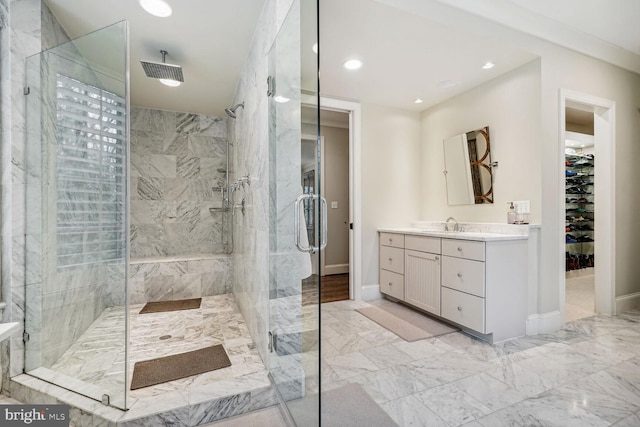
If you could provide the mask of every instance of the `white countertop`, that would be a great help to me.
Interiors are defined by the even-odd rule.
[[[379,228],[378,231],[383,232],[404,234],[433,237],[455,239],[462,240],[485,241],[495,241],[518,240],[527,240],[529,236],[522,234],[511,234],[484,232],[465,231],[459,232],[435,231],[409,227],[407,228]]]

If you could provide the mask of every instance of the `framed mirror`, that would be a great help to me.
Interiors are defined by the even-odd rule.
[[[492,167],[490,148],[489,126],[481,128],[445,139],[443,143],[444,147],[445,175],[448,205],[493,204]]]

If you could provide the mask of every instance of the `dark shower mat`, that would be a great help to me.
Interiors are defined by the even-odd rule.
[[[140,314],[163,312],[184,310],[195,309],[200,308],[202,298],[193,298],[195,299],[190,299],[170,301],[150,302],[145,305],[139,313]]]
[[[138,362],[135,363],[131,385],[130,389],[133,390],[163,383],[231,366],[231,363],[222,345],[219,344],[209,347],[184,353]]]

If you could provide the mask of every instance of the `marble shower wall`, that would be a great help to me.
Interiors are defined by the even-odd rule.
[[[210,212],[209,208],[222,207],[222,199],[219,187],[225,187],[227,132],[226,118],[131,107],[131,255],[132,259],[148,257],[225,253],[230,214],[222,212]]]
[[[289,305],[291,316],[270,315],[270,296],[300,295],[299,257],[293,252],[292,203],[300,192],[300,128],[299,101],[295,100],[278,111],[289,115],[282,128],[270,128],[270,106],[265,94],[267,77],[270,73],[269,55],[279,33],[287,20],[293,30],[291,37],[279,39],[284,45],[278,55],[287,56],[285,45],[289,44],[289,53],[299,51],[299,36],[295,38],[295,28],[299,28],[300,2],[296,0],[270,0],[265,3],[233,103],[244,102],[245,108],[235,121],[229,120],[229,135],[234,147],[234,179],[248,175],[251,181],[244,194],[236,194],[236,203],[244,195],[248,207],[246,215],[237,215],[234,224],[234,261],[233,292],[262,358],[269,367],[291,378],[292,388],[287,397],[298,396],[304,383],[300,366],[301,354],[283,358],[273,356],[267,350],[269,330],[283,326],[271,322],[272,319],[293,318],[300,320],[300,304]],[[299,87],[299,80],[289,78],[279,82],[286,86]],[[270,135],[274,136],[277,130],[278,147],[270,143]],[[281,156],[280,163],[270,162],[270,155]],[[299,62],[282,66],[296,66],[299,73]],[[274,215],[274,209],[284,208]],[[284,380],[278,377],[277,381],[280,385]],[[281,193],[274,192],[276,186]],[[282,217],[279,223],[275,217]]]
[[[0,7],[5,12],[3,23],[5,30],[0,31],[1,84],[2,92],[1,102],[2,116],[2,173],[1,184],[2,196],[2,300],[8,305],[3,314],[3,321],[13,321],[22,322],[25,317],[25,214],[26,180],[24,164],[25,133],[24,98],[23,90],[25,83],[25,58],[53,45],[52,34],[61,35],[58,24],[49,30],[42,31],[43,15],[47,23],[51,11],[39,0],[3,0]],[[2,343],[2,365],[3,387],[7,387],[9,377],[23,372],[24,364],[24,347],[21,330],[10,340]]]
[[[25,370],[50,366],[64,353],[107,307],[125,305],[125,259],[101,258],[101,263],[92,262],[79,266],[69,267],[59,257],[59,218],[74,217],[70,214],[60,215],[58,208],[63,207],[69,211],[81,211],[88,208],[80,187],[60,191],[58,175],[61,170],[69,171],[74,162],[58,156],[59,120],[56,108],[58,73],[89,85],[100,87],[100,79],[84,60],[72,43],[66,43],[27,60],[28,84],[31,90],[27,98],[27,109],[26,185],[26,328],[31,337],[26,346]],[[112,213],[118,225],[120,240],[116,243],[120,254],[126,246],[125,233],[125,201],[121,198],[112,199],[100,199],[102,208]],[[123,33],[124,25],[120,24],[89,36],[99,42]],[[84,228],[79,236],[82,247],[78,249],[89,254],[96,235]],[[103,180],[105,186],[124,188],[124,177]],[[112,345],[125,343],[125,330],[118,336],[109,337]],[[43,29],[56,23],[53,16],[42,20]],[[124,92],[124,69],[122,71],[121,91]],[[62,180],[67,185],[74,181]],[[53,36],[54,40],[60,41],[60,37]]]
[[[231,212],[211,212],[209,208],[221,208],[222,194],[217,188],[226,186],[227,119],[202,115],[131,107],[131,263],[129,289],[132,303],[180,299],[223,294],[231,291],[231,257],[224,255],[229,249]]]
[[[3,174],[7,165],[5,161],[6,155],[5,144],[10,144],[10,107],[9,103],[5,101],[5,96],[8,95],[10,88],[10,63],[8,60],[10,53],[10,44],[9,39],[10,29],[9,27],[8,0],[0,0],[0,139],[2,150],[0,153],[0,162]],[[2,213],[0,213],[0,219],[2,223],[2,227],[1,238],[3,251],[5,237],[4,226],[5,222],[5,197],[4,193],[5,185],[10,184],[5,181],[4,175],[0,181],[0,195],[2,198]],[[9,344],[3,343],[0,348],[0,365],[2,368],[2,375],[0,375],[0,391],[2,389],[4,373],[9,359]],[[0,301],[6,303],[7,299],[5,293],[11,286],[4,286],[0,292]],[[0,311],[0,316],[4,322],[10,316],[11,308]]]
[[[230,293],[232,289],[232,258],[226,254],[197,257],[164,257],[133,260],[130,265],[129,295],[131,304],[212,296]]]

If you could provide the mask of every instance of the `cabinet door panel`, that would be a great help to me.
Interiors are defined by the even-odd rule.
[[[461,292],[444,287],[442,287],[442,317],[481,333],[485,333],[485,300],[481,298]]]
[[[405,236],[402,234],[387,233],[381,232],[380,235],[380,245],[387,246],[399,248],[404,248],[405,244]]]
[[[442,239],[442,254],[444,255],[481,261],[485,261],[485,243],[480,241],[475,241],[452,239]]]
[[[447,256],[443,256],[442,261],[442,285],[454,289],[481,297],[485,296],[485,262],[456,258]]]
[[[401,300],[405,299],[404,298],[404,277],[403,275],[385,270],[380,270],[380,292]]]
[[[402,274],[404,273],[404,250],[399,248],[395,248],[386,246],[380,246],[380,268]]]
[[[441,250],[441,239],[436,237],[420,236],[407,235],[405,238],[405,248],[407,249],[425,252],[428,252],[434,254],[440,254]]]
[[[405,301],[429,312],[438,315],[440,314],[440,256],[433,254],[409,250],[405,250]]]

